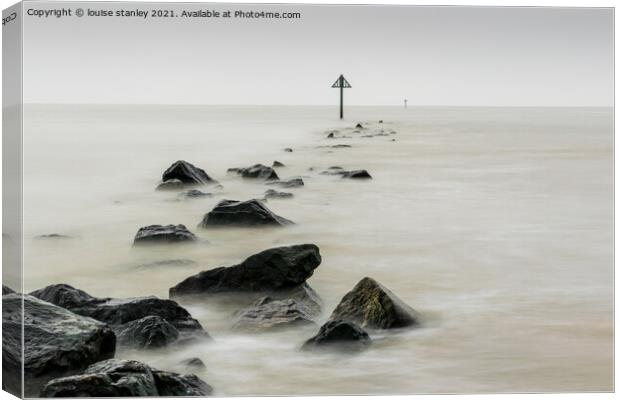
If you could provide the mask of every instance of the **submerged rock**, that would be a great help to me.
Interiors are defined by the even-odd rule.
[[[209,336],[198,321],[191,316],[189,312],[172,300],[157,298],[153,296],[123,299],[103,298],[96,298],[83,291],[66,284],[58,284],[48,286],[42,289],[32,292],[31,295],[69,310],[77,314],[89,317],[109,324],[119,336],[128,327],[127,323],[149,317],[159,317],[173,326],[178,332],[178,340],[203,339],[209,339]],[[151,326],[161,331],[161,325],[154,324],[150,325],[144,321],[134,324],[135,328],[147,332],[141,335],[148,335],[146,327]],[[138,341],[134,347],[143,347]]]
[[[117,328],[117,337],[119,345],[129,347],[150,349],[164,347],[178,340],[179,336],[178,330],[166,320],[158,316],[148,316],[143,318],[123,324]]]
[[[287,152],[293,152],[293,149],[291,148],[284,148],[284,151]]]
[[[350,292],[346,294],[330,316],[330,321],[342,320],[359,324],[362,328],[383,329],[401,328],[410,326],[419,325],[419,320],[418,313],[406,304],[390,291],[386,288],[371,278],[366,277],[359,282]]]
[[[365,170],[356,170],[352,171],[343,171],[341,174],[343,178],[358,179],[372,179],[372,176]]]
[[[255,304],[237,313],[237,320],[233,326],[234,329],[249,330],[269,330],[287,327],[291,327],[313,323],[313,320],[317,313],[301,301],[294,299],[289,299],[279,300],[266,296],[257,301]]]
[[[286,198],[292,198],[294,194],[287,192],[279,192],[273,189],[270,189],[266,191],[264,195],[266,199],[281,198],[279,199]]]
[[[364,128],[362,124],[361,123],[357,123],[355,127],[355,129],[362,129]]]
[[[156,190],[179,190],[183,189],[188,185],[177,179],[172,179],[165,182],[160,183],[156,188]]]
[[[211,197],[214,194],[210,193],[206,193],[196,189],[192,189],[187,191],[186,191],[179,194],[179,197],[190,199],[197,198]]]
[[[170,243],[193,242],[199,239],[182,224],[176,225],[170,225],[153,225],[140,228],[136,234],[134,241],[134,245],[143,244]]]
[[[187,185],[215,184],[217,181],[209,176],[204,170],[199,168],[188,162],[180,160],[172,164],[162,175],[162,181],[167,182],[173,180],[177,180]]]
[[[259,292],[292,289],[304,283],[321,263],[321,258],[318,246],[311,244],[302,244],[268,249],[249,257],[240,264],[229,267],[221,267],[201,272],[186,279],[170,289],[170,297],[185,295],[230,292]]]
[[[204,363],[200,358],[196,357],[192,357],[192,358],[185,359],[181,361],[181,365],[190,368],[197,370],[204,370],[206,369],[206,365]]]
[[[10,294],[2,297],[3,353],[3,387],[12,392],[21,393],[22,323],[23,328],[25,395],[29,397],[36,396],[43,384],[53,378],[81,372],[91,364],[114,356],[116,341],[113,331],[104,323],[75,314],[65,309],[28,295]]]
[[[302,187],[304,186],[304,182],[302,178],[294,178],[284,181],[276,181],[267,183],[268,185],[272,185],[277,186],[284,188],[291,188]]]
[[[283,226],[293,224],[293,222],[277,215],[270,210],[259,200],[254,199],[246,201],[226,200],[220,201],[210,212],[206,214],[201,222],[198,226],[203,228],[218,227],[279,226]]]
[[[213,390],[208,384],[192,374],[184,375],[154,369],[139,361],[111,359],[91,365],[83,374],[53,380],[46,384],[41,393],[41,397],[126,397],[147,396],[151,397],[170,396],[207,396],[212,394]]]
[[[278,161],[274,161],[272,165],[273,168],[280,167],[285,167],[285,164],[282,163]]]
[[[320,347],[337,347],[343,350],[358,350],[370,345],[371,340],[367,332],[354,323],[340,320],[332,320],[324,324],[316,335],[306,341],[302,347],[303,350],[309,350]]]
[[[246,168],[231,168],[227,171],[236,173],[244,178],[252,179],[265,180],[275,180],[279,179],[277,174],[273,168],[260,164],[256,164]]]
[[[71,239],[72,237],[67,235],[55,233],[51,233],[53,234],[45,234],[36,236],[35,239]]]

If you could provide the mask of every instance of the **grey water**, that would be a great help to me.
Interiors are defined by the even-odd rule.
[[[317,326],[257,334],[231,331],[234,308],[210,302],[182,303],[215,339],[212,343],[159,351],[119,351],[117,357],[139,359],[162,369],[184,372],[178,361],[188,357],[201,357],[208,368],[198,375],[214,387],[218,395],[370,394],[610,391],[613,387],[613,110],[609,108],[534,108],[348,107],[341,122],[334,107],[27,105],[24,110],[23,154],[24,282],[26,292],[54,283],[67,283],[97,296],[128,297],[151,295],[167,298],[169,288],[192,274],[214,267],[232,265],[261,250],[285,244],[316,243],[324,260],[308,282],[324,298],[324,312],[319,323],[324,322],[343,295],[365,276],[374,277],[424,316],[423,328],[374,335],[371,349],[356,355],[299,352],[300,345],[317,331]],[[297,224],[281,229],[241,229],[201,230],[196,225],[219,200],[261,198],[267,186],[227,174],[225,169],[261,163],[269,165],[276,159],[287,166],[277,171],[281,177],[303,176],[305,187],[293,190],[294,199],[268,200],[268,208]],[[224,186],[208,198],[178,200],[176,193],[154,191],[164,169],[180,158],[204,169]],[[132,249],[132,238],[142,225],[182,223],[209,244]],[[357,122],[367,123],[368,130],[396,130],[394,135],[368,138],[326,139],[327,132],[336,129],[348,135]],[[318,174],[334,164],[349,169],[367,168],[373,180],[356,181]],[[67,234],[71,239],[35,239],[39,234]],[[152,264],[171,259],[187,261],[171,265]],[[352,148],[317,147],[348,143]]]

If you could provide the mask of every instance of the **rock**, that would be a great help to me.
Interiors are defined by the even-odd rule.
[[[360,350],[370,345],[371,340],[367,332],[354,323],[338,320],[329,321],[323,325],[315,336],[307,340],[302,347],[303,350],[309,350],[321,347],[337,347],[343,350]]]
[[[285,164],[282,163],[278,161],[274,161],[272,165],[273,168],[280,167],[285,167]]]
[[[391,142],[395,142],[397,140],[395,139],[391,139]]]
[[[293,224],[293,222],[277,215],[271,211],[259,200],[253,199],[248,201],[224,200],[220,201],[210,212],[206,214],[201,222],[198,226],[203,228],[222,227],[276,226],[283,226]]]
[[[326,138],[331,139],[335,138],[335,136],[334,132],[330,132],[326,137]]]
[[[177,179],[172,179],[165,182],[159,184],[156,188],[156,190],[179,190],[184,189],[187,185],[181,181]]]
[[[237,313],[237,320],[233,326],[234,329],[249,330],[268,330],[287,327],[291,327],[313,323],[313,320],[316,315],[311,308],[305,306],[303,302],[293,299],[276,300],[268,296],[259,300],[251,306]]]
[[[53,380],[47,383],[41,392],[41,397],[128,397],[147,396],[151,397],[162,396],[207,396],[213,393],[212,388],[205,382],[193,375],[181,375],[174,373],[156,370],[139,361],[111,359],[91,365],[83,374]]]
[[[73,238],[71,236],[55,233],[51,233],[53,234],[45,234],[36,236],[35,239],[69,239]]]
[[[381,329],[403,328],[404,327],[419,325],[419,318],[417,312],[407,305],[386,288],[371,278],[366,277],[359,282],[350,292],[346,294],[330,316],[330,321],[342,320],[359,324],[362,328]]]
[[[172,164],[162,175],[162,181],[167,182],[171,180],[177,180],[182,182],[183,184],[190,185],[215,184],[217,181],[209,176],[204,170],[196,167],[190,163],[182,160],[179,160]]]
[[[266,199],[280,198],[280,199],[293,197],[293,194],[288,192],[279,192],[273,189],[269,189],[264,194]]]
[[[349,148],[353,147],[351,145],[343,144],[338,144],[334,145],[326,145],[318,146],[315,148]]]
[[[352,171],[344,171],[341,174],[343,178],[358,179],[372,179],[372,176],[365,170],[356,170]]]
[[[143,318],[123,324],[116,329],[118,333],[117,338],[119,345],[127,347],[142,349],[142,348],[149,349],[164,347],[177,341],[179,336],[179,332],[174,326],[164,319],[158,316],[148,316]]]
[[[186,367],[198,370],[206,370],[206,366],[200,358],[194,357],[191,358],[185,359],[181,361],[181,364]]]
[[[3,353],[3,386],[10,391],[21,393],[22,321],[23,325],[25,396],[32,397],[37,395],[43,384],[51,379],[83,371],[91,364],[114,356],[116,341],[114,333],[106,324],[78,315],[60,307],[27,295],[9,294],[2,297]]]
[[[383,120],[379,120],[378,123],[382,124],[383,122]]]
[[[146,244],[165,243],[195,242],[199,239],[182,224],[176,225],[165,225],[167,226],[157,225],[152,225],[140,228],[136,234],[134,240],[134,245]]]
[[[302,178],[294,178],[284,181],[276,181],[267,183],[268,185],[272,185],[277,186],[284,188],[291,188],[302,187],[304,186],[304,182]]]
[[[126,327],[127,323],[151,316],[160,317],[172,325],[178,332],[178,339],[183,341],[197,339],[206,339],[210,338],[199,322],[192,317],[189,312],[172,300],[157,298],[153,296],[123,299],[103,298],[96,298],[83,291],[66,284],[58,284],[48,286],[42,289],[32,292],[31,295],[69,310],[77,314],[89,317],[109,324],[119,336]]]
[[[284,151],[287,152],[293,152],[293,149],[289,148],[285,148]]]
[[[249,257],[240,264],[230,267],[221,267],[201,272],[186,279],[170,289],[170,297],[200,294],[230,292],[259,292],[292,289],[304,283],[321,263],[321,258],[318,246],[311,244],[302,244],[268,249]]]
[[[277,173],[270,167],[260,164],[256,164],[246,168],[231,168],[227,171],[236,173],[240,175],[244,178],[252,179],[267,180],[275,180],[279,179]]]
[[[361,123],[357,123],[355,127],[355,129],[363,129],[363,127]]]
[[[5,285],[2,285],[2,296],[10,294],[15,293],[15,291],[9,287]]]
[[[195,261],[188,259],[169,259],[165,260],[160,260],[151,262],[147,262],[142,264],[132,266],[135,268],[155,268],[159,267],[178,266],[184,266],[195,265],[196,263]]]
[[[179,197],[188,198],[186,199],[198,198],[211,197],[213,193],[206,193],[196,189],[192,189],[187,191],[186,191],[179,194]]]

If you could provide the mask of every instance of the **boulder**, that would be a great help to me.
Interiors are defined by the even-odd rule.
[[[284,181],[279,181],[269,182],[266,184],[271,185],[278,186],[284,188],[291,188],[302,187],[304,186],[304,182],[302,178],[294,178]]]
[[[53,378],[81,372],[91,364],[115,356],[116,338],[114,332],[104,323],[75,314],[65,309],[28,295],[10,294],[2,297],[3,353],[3,387],[12,392],[21,393],[22,321],[23,323],[24,376],[25,380],[24,395],[28,397],[36,396],[43,384]]]
[[[77,314],[89,317],[109,324],[119,336],[127,327],[127,323],[151,316],[159,317],[173,326],[178,332],[178,340],[203,339],[209,339],[209,335],[197,320],[192,317],[189,312],[172,300],[157,298],[153,296],[123,299],[103,298],[96,298],[85,292],[65,284],[58,284],[48,286],[42,289],[32,292],[31,295],[69,310]],[[149,325],[143,323],[142,328]]]
[[[316,314],[312,308],[306,306],[303,302],[293,299],[278,300],[268,296],[266,296],[257,301],[255,304],[237,313],[237,320],[233,326],[234,329],[249,330],[269,330],[287,327],[293,327],[308,324],[312,324]]]
[[[321,262],[321,258],[318,246],[311,244],[302,244],[268,249],[249,257],[240,264],[229,267],[221,267],[201,272],[186,279],[170,289],[170,297],[201,294],[229,292],[260,292],[293,289],[302,284],[310,277]]]
[[[267,208],[260,200],[253,199],[247,201],[225,200],[220,201],[210,212],[206,214],[201,222],[198,226],[203,228],[220,227],[237,227],[260,226],[283,226],[293,224],[293,222],[277,215]]]
[[[357,123],[355,127],[355,129],[363,129],[363,127],[361,123]]]
[[[330,316],[330,321],[342,320],[359,324],[362,328],[379,329],[385,329],[400,328],[418,325],[419,321],[418,313],[406,304],[390,291],[373,279],[366,277],[361,280],[350,292],[346,294]]]
[[[227,171],[236,173],[244,178],[252,179],[265,180],[275,180],[279,179],[277,174],[273,168],[260,164],[256,164],[246,168],[231,168]]]
[[[179,337],[179,333],[177,329],[166,320],[158,316],[148,316],[143,318],[123,324],[117,328],[117,336],[118,344],[122,346],[141,349],[150,349],[164,347],[177,341]]]
[[[343,171],[341,174],[343,178],[356,179],[372,179],[372,176],[365,170],[356,170],[352,171]]]
[[[186,185],[191,185],[214,184],[218,182],[209,176],[204,170],[197,167],[188,162],[180,160],[172,164],[162,175],[162,181],[165,182],[172,180],[177,180]]]
[[[278,161],[273,161],[272,167],[274,168],[279,167],[285,167],[285,164],[282,163]]]
[[[15,291],[9,287],[5,285],[2,285],[2,295],[5,295],[15,293]]]
[[[182,224],[176,225],[169,224],[171,225],[153,225],[141,227],[136,234],[134,240],[134,245],[170,243],[195,242],[199,239]]]
[[[280,199],[293,197],[293,194],[288,192],[280,192],[273,189],[268,189],[264,194],[265,198],[268,199],[278,198]]]
[[[184,375],[156,370],[139,361],[111,359],[91,365],[83,374],[53,380],[47,383],[41,392],[41,397],[127,397],[146,396],[150,397],[173,396],[207,396],[212,394],[213,390],[209,385],[192,374]]]
[[[331,320],[326,323],[320,328],[318,334],[307,340],[302,347],[303,350],[309,350],[321,347],[337,347],[341,349],[352,350],[356,350],[361,349],[370,345],[371,340],[367,332],[354,323],[338,320]]]

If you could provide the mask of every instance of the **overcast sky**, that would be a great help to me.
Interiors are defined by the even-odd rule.
[[[613,15],[610,9],[441,7],[389,6],[297,6],[159,4],[159,9],[185,10],[212,9],[221,11],[238,9],[301,12],[301,19],[149,19],[116,17],[106,18],[40,18],[25,15],[24,60],[24,102],[46,103],[256,104],[334,104],[338,102],[338,91],[329,87],[343,73],[353,87],[345,92],[347,103],[363,105],[401,105],[404,98],[417,105],[576,106],[613,106]],[[143,3],[87,3],[84,8],[99,9],[150,9]],[[65,7],[76,8],[76,3],[25,3],[25,8],[47,9]]]

